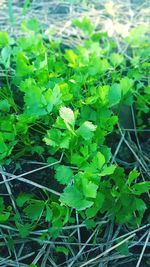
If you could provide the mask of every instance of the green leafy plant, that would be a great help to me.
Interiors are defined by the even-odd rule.
[[[22,215],[24,221],[20,222],[5,206],[2,197],[0,201],[0,222],[9,222],[9,217],[14,222],[22,238],[27,237],[32,229],[46,225],[48,234],[52,237],[57,237],[63,227],[73,217],[72,210],[76,210],[81,217],[87,220],[87,225],[95,225],[95,221],[104,214],[108,214],[108,218],[115,219],[118,224],[126,224],[130,227],[135,227],[141,224],[144,213],[147,208],[146,203],[142,198],[143,194],[150,190],[150,181],[140,181],[140,174],[136,169],[126,174],[123,168],[111,163],[111,151],[107,144],[108,140],[112,133],[117,135],[117,124],[120,120],[120,110],[123,105],[128,106],[135,105],[137,114],[137,122],[145,126],[143,113],[148,113],[149,97],[149,82],[147,77],[143,80],[144,72],[149,73],[149,64],[146,60],[149,49],[149,41],[146,36],[147,29],[141,31],[144,42],[139,40],[141,29],[133,30],[125,41],[129,46],[131,60],[118,52],[115,42],[109,38],[106,33],[97,33],[89,20],[85,17],[82,21],[74,20],[74,25],[83,31],[84,40],[83,44],[79,45],[74,49],[67,49],[62,53],[61,48],[61,43],[49,40],[40,33],[39,23],[34,19],[24,22],[22,26],[25,36],[18,37],[15,41],[5,32],[0,32],[0,66],[7,72],[1,82],[0,95],[0,161],[3,166],[16,161],[33,156],[46,162],[51,163],[57,162],[62,155],[62,161],[51,167],[52,175],[51,180],[55,181],[55,188],[58,192],[55,196],[51,193],[47,192],[46,188],[42,190],[42,198],[38,193],[30,194],[23,192],[16,198],[16,204]],[[57,251],[67,254],[66,247],[58,247]],[[28,6],[29,1],[25,1]],[[140,64],[143,59],[144,63]]]

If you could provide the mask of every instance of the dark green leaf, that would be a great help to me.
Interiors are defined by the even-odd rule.
[[[49,205],[46,205],[46,222],[51,222],[53,213],[52,212],[51,207],[50,209]]]
[[[43,213],[43,211],[45,206],[45,202],[41,200],[32,200],[28,206],[23,210],[25,214],[26,214],[28,218],[32,220],[32,221],[39,220]]]
[[[62,246],[57,246],[56,249],[57,254],[58,252],[61,253],[65,254],[67,256],[69,253],[69,251],[66,247]]]
[[[25,224],[21,224],[18,222],[16,222],[16,225],[19,231],[21,237],[24,238],[25,238],[29,235],[31,230],[32,230],[32,225],[27,223]]]
[[[17,197],[16,202],[18,206],[19,207],[23,207],[25,203],[31,200],[33,196],[30,194],[26,193],[22,193]]]

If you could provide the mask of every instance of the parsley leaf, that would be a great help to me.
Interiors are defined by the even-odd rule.
[[[60,198],[60,201],[64,204],[69,206],[70,207],[77,209],[79,211],[80,211],[92,206],[94,202],[86,200],[80,191],[73,185],[71,186],[66,187]]]
[[[69,108],[65,107],[61,107],[59,113],[60,113],[60,117],[64,120],[64,122],[69,124],[73,126],[75,121],[74,115],[73,111]]]
[[[23,210],[24,212],[27,216],[27,217],[33,221],[35,221],[39,219],[42,215],[45,205],[45,202],[41,200],[34,200],[30,201],[29,205]]]
[[[97,126],[95,126],[92,122],[88,121],[86,121],[82,124],[81,125],[76,132],[78,133],[78,135],[82,136],[83,139],[87,140],[91,140],[94,135],[94,133],[92,132],[96,131]]]
[[[62,165],[60,167],[59,165],[56,169],[55,177],[57,181],[59,181],[60,184],[64,184],[64,185],[66,184],[67,185],[73,177],[73,173],[72,169],[66,166]]]

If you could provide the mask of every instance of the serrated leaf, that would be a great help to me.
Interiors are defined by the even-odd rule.
[[[121,89],[119,84],[115,83],[110,87],[108,95],[109,103],[109,107],[111,107],[119,103],[121,99]]]
[[[96,216],[97,212],[102,208],[105,198],[104,194],[100,192],[98,192],[95,200],[94,201],[94,205],[88,209],[86,210],[86,214],[87,218],[91,218]]]
[[[133,84],[133,80],[128,78],[129,77],[125,77],[123,78],[122,78],[120,82],[121,92],[123,96],[127,94],[132,88]]]
[[[73,126],[75,121],[75,119],[73,111],[69,108],[65,107],[61,107],[59,112],[60,116],[64,121],[65,122]]]
[[[67,256],[69,252],[69,251],[66,247],[62,246],[56,246],[56,252],[59,253],[57,252],[65,254]]]
[[[71,138],[67,133],[63,133],[61,139],[60,145],[59,146],[60,148],[64,148],[68,149],[69,147],[70,142]]]
[[[94,30],[94,26],[91,22],[89,18],[85,17],[81,20],[77,19],[75,19],[73,20],[73,24],[81,30],[86,34],[90,35],[92,34]]]
[[[97,126],[96,126],[92,123],[93,122],[87,121],[85,122],[79,127],[77,131],[78,135],[82,136],[82,138],[86,140],[90,140],[94,135],[93,132],[96,131]]]
[[[104,171],[103,169],[101,173],[100,171],[100,176],[105,176],[113,174],[116,168],[116,166],[114,165],[110,165],[112,166],[109,166],[105,168],[104,167]]]
[[[96,169],[101,170],[103,166],[105,163],[105,159],[104,155],[100,152],[97,152],[97,153],[94,157],[92,161],[92,167],[94,167]]]
[[[133,170],[129,173],[128,177],[128,181],[127,181],[129,186],[130,186],[132,182],[136,179],[137,179],[140,174],[137,170]]]
[[[44,148],[41,146],[37,145],[37,147],[35,144],[35,146],[31,148],[31,152],[32,154],[36,153],[40,155],[42,155],[44,151]]]
[[[27,223],[28,224],[21,224],[18,222],[16,222],[16,225],[19,231],[20,235],[22,238],[26,238],[29,234],[32,229],[32,225]]]
[[[100,152],[104,155],[106,162],[110,162],[109,161],[111,158],[111,149],[108,147],[104,145],[100,148]]]
[[[52,128],[52,129],[47,131],[47,133],[46,138],[45,136],[43,140],[46,142],[46,144],[51,146],[54,147],[55,147],[59,144],[61,136],[61,131],[57,129]]]
[[[35,80],[31,78],[29,78],[27,79],[21,83],[20,90],[24,92],[24,100],[25,104],[24,109],[25,115],[29,116],[39,116],[46,115],[48,112],[46,108],[47,106],[47,102],[44,96],[43,91],[44,89],[40,87],[36,84]]]
[[[65,55],[64,55],[66,59],[69,63],[69,66],[73,68],[76,67],[76,63],[78,56],[73,50],[66,50],[65,53]]]
[[[56,169],[55,178],[59,183],[65,185],[66,183],[66,185],[70,182],[73,177],[73,173],[72,169],[66,166],[62,165],[60,167],[59,165]]]
[[[105,85],[104,86],[100,86],[98,89],[98,93],[100,100],[101,104],[105,105],[108,104],[108,100],[109,86]]]
[[[86,200],[80,191],[73,185],[74,186],[69,186],[65,188],[64,193],[63,192],[60,198],[60,201],[64,204],[69,206],[70,207],[77,209],[79,211],[80,211],[92,206],[94,202]]]
[[[122,55],[117,53],[111,53],[110,58],[110,60],[113,66],[117,67],[118,66],[122,63],[124,59]]]
[[[139,195],[143,194],[144,193],[149,191],[150,189],[150,182],[148,181],[144,181],[146,182],[141,182],[136,184],[132,186],[132,191],[133,189],[134,194]]]
[[[75,165],[80,166],[85,159],[85,158],[76,153],[72,154],[74,155],[71,155],[71,163]]]
[[[23,207],[24,204],[30,200],[32,199],[30,198],[34,197],[30,194],[26,193],[22,193],[17,197],[16,202],[18,206],[19,207]]]
[[[52,212],[51,208],[47,205],[46,206],[46,219],[45,217],[46,221],[47,222],[51,222],[53,213]]]
[[[45,202],[41,200],[32,200],[32,202],[30,202],[30,204],[23,210],[27,217],[32,220],[34,221],[40,219],[40,217],[41,217],[45,206]]]
[[[44,96],[47,103],[46,105],[48,106],[46,108],[48,112],[49,114],[53,109],[55,106],[59,106],[62,102],[62,93],[61,95],[60,87],[57,85],[55,85],[53,89],[54,90],[48,89],[44,94]]]
[[[52,128],[51,130],[47,131],[47,135],[43,138],[43,142],[44,140],[46,144],[55,148],[67,148],[65,149],[69,148],[69,145],[71,138],[68,134],[67,132],[63,132],[63,134],[60,130]]]
[[[92,182],[87,180],[88,179],[83,176],[82,178],[82,182],[83,192],[84,196],[88,198],[88,197],[91,198],[96,198],[98,186]]]
[[[34,70],[34,68],[30,63],[28,57],[25,55],[26,54],[20,51],[16,56],[16,75],[20,77],[25,77],[29,75],[33,75],[32,74]],[[36,96],[35,94],[32,95]],[[30,89],[32,89],[31,87]]]

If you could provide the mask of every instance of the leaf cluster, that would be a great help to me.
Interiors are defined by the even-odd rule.
[[[5,73],[0,85],[0,158],[1,164],[8,164],[16,160],[33,156],[48,162],[55,162],[63,153],[63,161],[53,167],[54,178],[63,190],[57,198],[44,192],[45,196],[42,200],[36,196],[24,193],[19,195],[16,202],[26,220],[24,224],[15,219],[16,225],[23,238],[33,229],[43,221],[48,224],[49,233],[53,236],[68,222],[71,217],[72,209],[76,209],[85,221],[107,213],[110,218],[115,218],[118,223],[125,223],[132,226],[136,226],[140,224],[147,206],[140,196],[149,190],[150,182],[134,182],[140,175],[135,169],[127,176],[123,169],[116,165],[110,164],[111,150],[107,145],[107,141],[111,133],[116,133],[116,126],[120,119],[120,112],[123,107],[134,105],[136,108],[138,123],[145,127],[143,113],[147,114],[149,110],[150,96],[150,87],[148,78],[149,70],[148,56],[149,48],[149,41],[146,34],[148,30],[140,27],[132,30],[124,42],[128,43],[130,58],[118,52],[116,43],[104,33],[98,33],[88,19],[84,17],[82,21],[74,20],[74,25],[83,31],[84,42],[73,49],[66,49],[62,52],[60,42],[41,34],[39,25],[34,19],[24,22],[22,26],[25,35],[16,39],[10,38],[6,32],[0,32],[0,66]],[[0,223],[9,220],[10,212],[0,199]]]

